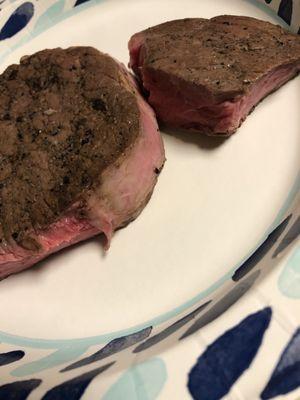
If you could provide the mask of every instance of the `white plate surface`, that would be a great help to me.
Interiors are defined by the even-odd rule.
[[[0,282],[0,310],[1,330],[17,335],[44,338],[73,338],[104,334],[138,325],[172,310],[209,288],[241,262],[258,243],[272,224],[285,201],[294,182],[299,168],[300,126],[299,102],[300,98],[300,80],[296,79],[260,104],[235,135],[221,145],[213,147],[214,139],[204,139],[194,135],[174,136],[163,134],[166,149],[167,161],[151,201],[139,218],[127,228],[116,233],[109,251],[105,256],[98,238],[62,252],[34,268]],[[126,0],[109,0],[81,12],[60,23],[17,50],[6,59],[5,66],[18,61],[21,56],[44,48],[63,47],[74,45],[90,45],[110,54],[127,64],[128,60],[127,42],[132,34],[149,26],[172,19],[186,17],[209,17],[223,13],[249,15],[274,22],[271,16],[252,2],[237,0],[188,0]]]

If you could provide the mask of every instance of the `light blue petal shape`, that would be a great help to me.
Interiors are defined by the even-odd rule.
[[[36,35],[40,33],[49,27],[53,25],[52,19],[53,20],[54,19],[63,12],[65,0],[58,0],[58,1],[47,9],[38,19],[36,23],[34,28],[33,35]]]
[[[300,247],[296,249],[296,250],[288,260],[286,264],[279,277],[278,284],[279,289],[282,294],[290,298],[296,299],[300,299]]]
[[[45,357],[38,360],[21,366],[13,370],[11,373],[12,376],[21,377],[27,376],[41,371],[46,370],[73,360],[79,357],[87,351],[88,347],[83,345],[79,346],[75,346],[62,348],[56,351]]]
[[[156,400],[167,379],[167,373],[165,364],[163,360],[159,358],[153,358],[141,364],[136,365],[125,372],[113,386],[107,391],[102,400],[122,400],[126,399],[135,400]]]

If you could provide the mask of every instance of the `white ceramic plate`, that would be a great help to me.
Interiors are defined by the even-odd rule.
[[[126,228],[116,233],[109,252],[104,254],[99,238],[62,252],[34,268],[0,282],[0,311],[1,329],[19,335],[43,338],[72,338],[97,335],[130,328],[162,315],[183,304],[210,288],[243,260],[256,246],[274,221],[296,179],[299,167],[300,82],[298,78],[265,100],[246,121],[235,136],[214,147],[214,139],[190,135],[174,136],[163,134],[167,160],[151,201],[140,217]],[[272,21],[272,18],[254,4],[238,0],[226,1],[172,0],[172,8],[169,1],[125,1],[107,1],[79,13],[43,33],[8,56],[2,68],[19,60],[21,56],[46,48],[90,45],[110,54],[123,62],[128,63],[127,41],[133,33],[166,20],[191,16],[211,17],[223,13],[249,15]],[[28,323],[28,313],[33,323]]]
[[[33,268],[0,282],[0,330],[6,334],[9,343],[26,343],[35,347],[42,343],[72,343],[73,339],[99,338],[99,343],[150,325],[156,326],[178,316],[201,301],[215,299],[214,294],[229,291],[232,274],[281,221],[297,192],[295,184],[298,178],[300,138],[299,129],[300,79],[295,79],[262,102],[233,137],[221,143],[212,138],[205,138],[192,134],[175,135],[162,133],[165,144],[167,161],[150,202],[139,218],[114,236],[110,250],[104,255],[100,239],[96,238],[85,243],[63,251]],[[34,30],[34,24],[49,5],[36,3],[36,14],[31,21],[32,27],[18,37],[25,43],[20,46],[17,39],[13,39],[10,50],[2,62],[1,70],[24,55],[46,48],[90,45],[110,54],[127,65],[128,59],[127,42],[132,34],[149,26],[172,19],[187,17],[210,17],[221,14],[237,14],[253,16],[273,22],[278,22],[275,16],[254,1],[236,0],[186,0],[108,0],[78,7],[72,12],[63,3],[60,12],[50,11],[38,25],[40,33],[43,26],[53,26],[38,35]],[[59,15],[67,10],[69,17],[65,20]],[[63,20],[54,25],[55,17]]]

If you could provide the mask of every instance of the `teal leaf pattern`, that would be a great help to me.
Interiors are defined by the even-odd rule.
[[[282,294],[287,297],[294,299],[300,299],[300,246],[293,253],[288,260],[281,273],[279,277],[278,284],[279,289]]]
[[[154,358],[132,367],[123,374],[116,383],[114,383],[102,398],[102,400],[156,400],[162,389],[167,379],[167,372],[165,364],[163,360],[159,358]]]
[[[21,366],[13,370],[11,373],[12,376],[21,377],[27,376],[36,373],[58,366],[71,361],[79,357],[87,351],[88,346],[82,344],[80,345],[75,345],[68,347],[61,348],[47,356],[32,362],[24,364]]]

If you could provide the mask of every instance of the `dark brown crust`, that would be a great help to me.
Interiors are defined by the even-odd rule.
[[[89,47],[73,47],[65,50],[61,49],[45,50],[22,59],[20,65],[11,65],[0,77],[0,241],[16,242],[25,248],[33,249],[38,245],[32,236],[32,232],[47,227],[75,203],[83,200],[89,191],[100,184],[102,172],[130,148],[138,136],[140,128],[138,107],[134,90],[129,85],[121,66],[109,56]]]
[[[172,21],[147,29],[142,33],[144,37],[141,55],[143,59],[143,68],[164,72],[172,79],[172,76],[193,86],[200,89],[207,102],[215,103],[246,94],[249,90],[252,84],[275,68],[283,65],[292,63],[300,60],[300,36],[289,33],[279,26],[252,18],[239,16],[219,16],[209,20],[201,19],[188,19]]]

